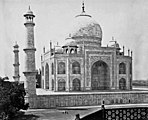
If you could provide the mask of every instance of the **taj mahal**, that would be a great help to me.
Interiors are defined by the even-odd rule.
[[[132,74],[133,76],[132,67],[132,51],[128,50],[126,55],[123,45],[122,49],[117,41],[113,39],[105,46],[102,45],[102,37],[103,35],[101,27],[93,18],[92,16],[86,13],[84,3],[82,5],[82,10],[79,14],[74,17],[74,21],[72,25],[71,24],[71,29],[67,35],[68,37],[65,36],[65,44],[61,46],[57,44],[58,45],[54,45],[50,40],[50,49],[46,52],[45,47],[41,56],[41,80],[40,78],[41,88],[36,88],[37,75],[35,53],[37,48],[35,47],[34,30],[35,23],[34,22],[34,18],[35,16],[29,6],[29,10],[24,15],[26,21],[25,21],[24,25],[26,29],[26,36],[25,40],[26,44],[24,47],[25,61],[25,70],[23,73],[25,77],[24,83],[24,87],[26,91],[26,102],[29,102],[30,108],[52,108],[61,107],[84,106],[101,105],[103,99],[106,104],[125,104],[129,102],[134,103],[148,103],[148,92],[144,91],[137,91],[132,89]],[[15,81],[19,81],[19,64],[18,45],[15,45],[14,48],[15,59],[14,68],[14,77]]]
[[[42,88],[47,89],[51,91],[83,91],[106,90],[115,89],[124,90],[128,90],[132,89],[132,51],[130,56],[129,50],[127,55],[124,54],[124,47],[122,52],[120,46],[116,41],[112,41],[113,43],[105,47],[101,45],[102,41],[102,30],[100,25],[93,19],[91,15],[88,15],[85,11],[84,4],[83,2],[82,12],[76,16],[75,16],[71,31],[69,31],[69,35],[66,39],[66,44],[62,46],[57,45],[53,47],[50,41],[50,50],[43,53],[41,60],[42,72]]]

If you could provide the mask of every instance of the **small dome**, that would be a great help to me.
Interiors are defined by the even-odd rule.
[[[33,14],[33,13],[30,9],[29,11],[28,9],[27,14]]]
[[[109,43],[109,47],[113,47],[119,49],[120,51],[120,47],[119,44],[115,41],[113,41]]]
[[[99,47],[101,46],[102,36],[102,30],[100,26],[91,16],[91,15],[86,14],[85,10],[84,9],[84,1],[82,5],[82,10],[81,14],[77,15],[72,22],[71,26],[70,27],[69,34],[68,32],[69,37],[70,37],[75,40],[76,44],[81,46],[85,44],[86,46],[93,47]]]
[[[17,43],[12,47],[17,48],[19,47]]]
[[[67,38],[66,40],[66,44],[62,46],[63,48],[68,46],[73,47],[77,47],[76,41],[75,40],[71,38]]]
[[[29,5],[29,8],[26,14],[24,14],[24,18],[26,16],[31,16],[35,17],[35,16],[31,10]]]
[[[76,16],[72,24],[72,26],[70,32],[71,37],[80,37],[84,36],[91,37],[97,37],[102,39],[102,30],[99,24],[94,20],[92,18],[89,14],[88,16],[84,11],[84,13],[80,13],[82,14]]]
[[[27,13],[29,14],[33,14],[33,13],[30,8],[30,5]]]
[[[62,50],[61,46],[55,46],[55,53],[63,53],[63,48]]]

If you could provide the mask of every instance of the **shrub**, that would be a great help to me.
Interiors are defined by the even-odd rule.
[[[25,103],[25,94],[26,96],[25,90],[22,84],[20,84],[17,82],[12,82],[4,81],[1,77],[0,80],[0,112],[2,113],[4,112],[6,117],[9,118],[15,116],[18,111],[22,109],[25,110],[27,110],[29,106],[29,103]]]

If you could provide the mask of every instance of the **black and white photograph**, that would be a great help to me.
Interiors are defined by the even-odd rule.
[[[148,120],[148,34],[148,0],[0,0],[0,120]]]

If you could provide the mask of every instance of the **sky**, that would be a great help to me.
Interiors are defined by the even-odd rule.
[[[18,42],[20,53],[19,51],[20,63],[20,71],[21,79],[23,80],[24,63],[24,53],[23,49],[25,48],[25,28],[24,24],[25,20],[23,16],[27,11],[30,4],[32,12],[36,15],[34,21],[35,23],[34,32],[36,52],[36,68],[39,69],[41,64],[40,58],[43,51],[44,45],[47,51],[49,48],[49,42],[52,41],[55,45],[57,41],[61,44],[65,43],[65,39],[68,35],[69,27],[75,16],[81,13],[82,0],[0,0],[0,76],[7,76],[12,80],[13,72],[13,66],[14,60],[13,47],[16,41]],[[115,40],[119,43],[121,48],[124,44],[126,53],[129,48],[133,51],[133,79],[148,80],[148,63],[147,65],[148,57],[148,4],[148,0],[84,0],[86,13],[91,15],[93,19],[99,23],[101,27],[103,32],[102,45],[106,46],[114,35]]]

